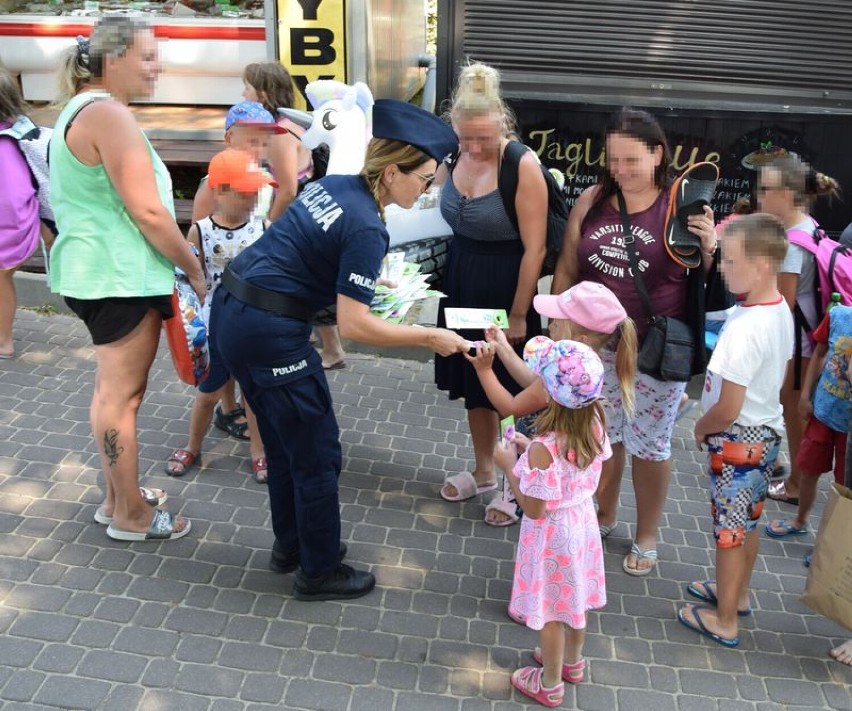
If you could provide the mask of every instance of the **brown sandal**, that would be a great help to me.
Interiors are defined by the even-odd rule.
[[[196,465],[200,465],[200,453],[194,453],[185,449],[176,449],[168,459],[164,469],[166,474],[173,477],[182,477]],[[169,466],[177,464],[182,467],[179,471]]]

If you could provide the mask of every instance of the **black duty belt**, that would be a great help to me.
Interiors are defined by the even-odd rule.
[[[302,301],[267,289],[250,284],[241,279],[226,268],[222,276],[221,285],[236,298],[252,306],[284,316],[311,323],[316,315],[316,309]]]

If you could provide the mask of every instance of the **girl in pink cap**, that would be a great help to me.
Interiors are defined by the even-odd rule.
[[[584,343],[597,352],[606,346],[615,351],[615,360],[619,389],[606,395],[610,400],[616,399],[632,412],[634,396],[633,384],[636,372],[636,331],[633,323],[613,292],[601,284],[587,281],[578,284],[558,295],[539,295],[534,298],[534,308],[540,314],[550,319],[549,334],[554,339],[568,338]],[[549,399],[542,380],[529,369],[509,344],[504,333],[496,327],[491,327],[485,332],[486,342],[479,347],[475,356],[465,356],[473,364],[486,395],[502,417],[512,414],[517,418],[536,413],[546,407]],[[494,497],[486,508],[484,523],[495,526],[507,526],[516,523],[518,519],[514,497],[504,481],[503,493]],[[495,354],[499,357],[509,373],[525,389],[514,397],[500,382],[491,368]],[[610,531],[601,531],[604,538]]]
[[[583,680],[586,664],[582,656],[587,610],[601,608],[606,604],[603,553],[593,498],[599,480],[603,461],[611,456],[600,397],[603,389],[604,367],[598,355],[587,345],[571,340],[554,341],[539,335],[526,344],[524,360],[545,388],[549,403],[536,421],[538,435],[531,441],[517,433],[511,441],[496,445],[494,459],[506,476],[525,515],[520,529],[509,615],[523,619],[527,627],[540,631],[540,646],[533,651],[533,660],[543,666],[525,666],[512,673],[511,684],[524,694],[551,708],[563,703],[565,681],[575,684]]]

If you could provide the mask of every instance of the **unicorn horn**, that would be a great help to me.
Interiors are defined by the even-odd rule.
[[[303,129],[308,129],[312,123],[312,115],[311,113],[295,109],[287,108],[278,108],[277,113]]]

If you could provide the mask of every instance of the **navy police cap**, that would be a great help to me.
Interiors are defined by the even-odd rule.
[[[396,140],[415,146],[440,163],[449,155],[456,152],[458,148],[458,139],[452,128],[439,117],[421,108],[396,99],[380,99],[375,101],[373,108],[373,124],[372,131],[374,137]]]

